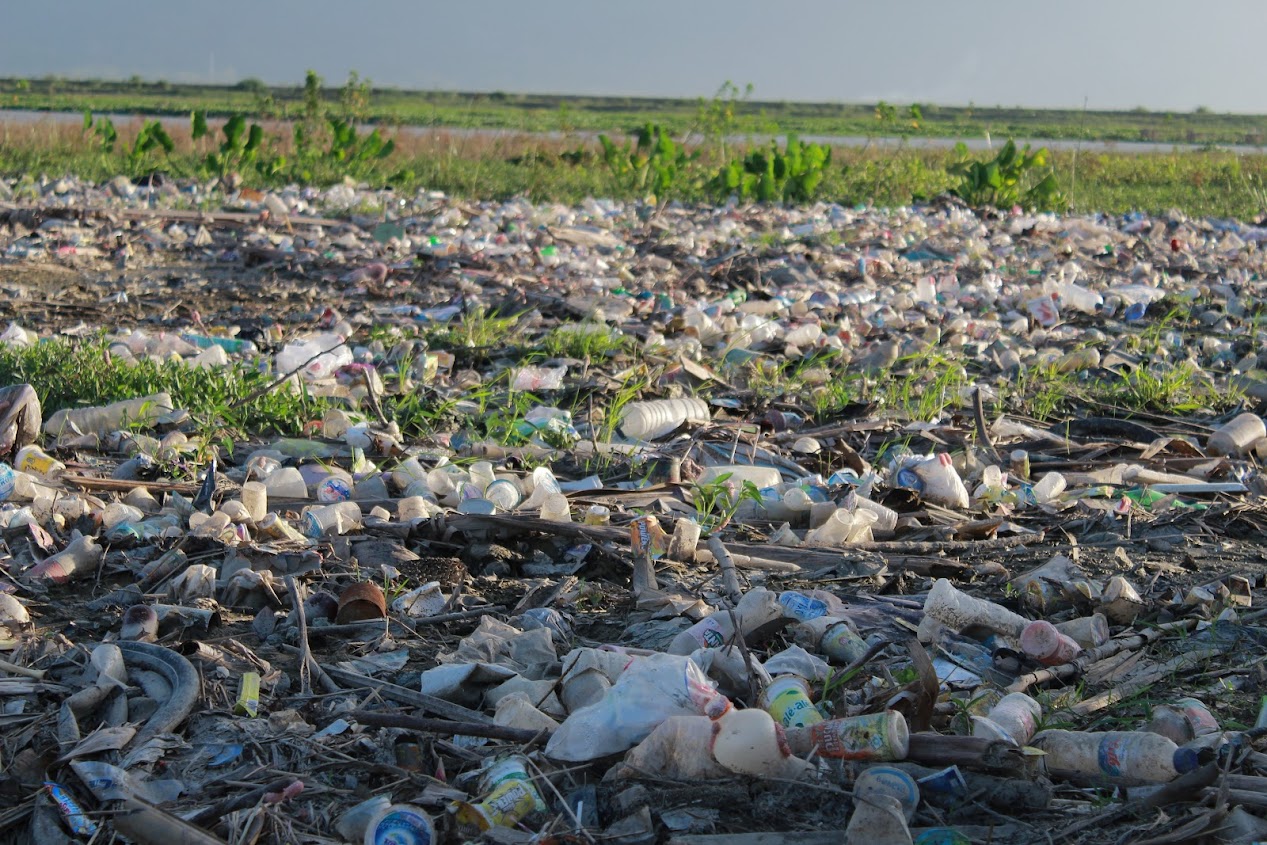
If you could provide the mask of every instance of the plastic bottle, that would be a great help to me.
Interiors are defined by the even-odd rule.
[[[972,736],[982,737],[1010,742],[1020,747],[1025,746],[1034,734],[1038,720],[1042,714],[1041,705],[1031,697],[1023,693],[1010,693],[998,701],[985,716],[972,716]]]
[[[697,481],[698,485],[706,485],[720,481],[722,476],[726,476],[726,483],[734,485],[737,490],[745,482],[751,482],[760,489],[775,487],[781,483],[782,476],[777,468],[741,464],[706,466]]]
[[[793,758],[782,731],[767,712],[756,708],[736,709],[727,699],[718,699],[718,703],[710,709],[709,715],[715,720],[717,727],[713,745],[713,756],[721,766],[734,773],[758,777],[786,777],[789,771],[806,767],[807,763]]]
[[[47,479],[55,479],[66,470],[66,465],[49,455],[38,446],[30,445],[19,450],[15,458],[15,468],[20,471]]]
[[[887,710],[879,713],[824,721],[805,728],[787,730],[788,744],[798,756],[815,752],[821,757],[838,759],[892,761],[905,759],[909,748],[909,731],[905,718],[899,711]]]
[[[803,622],[826,615],[828,608],[824,601],[810,597],[795,591],[785,591],[779,594],[779,601],[783,605],[786,617]]]
[[[627,439],[654,440],[665,436],[686,423],[707,424],[712,418],[707,404],[703,399],[685,398],[631,402],[625,408],[617,427],[617,432]]]
[[[975,626],[984,627],[1012,638],[1018,638],[1030,621],[997,604],[970,596],[958,590],[946,579],[937,579],[925,600],[924,613],[944,625],[956,631],[962,631]]]
[[[731,639],[735,633],[731,618],[731,611],[721,610],[701,620],[677,635],[668,648],[670,654],[687,655],[701,648],[717,648]],[[755,588],[744,595],[734,609],[733,613],[745,637],[765,625],[783,617],[784,607],[779,601],[778,595],[764,588]]]
[[[829,662],[840,665],[848,665],[861,658],[868,651],[868,644],[856,633],[848,622],[834,617],[822,616],[802,622],[792,626],[791,632],[795,642],[808,650],[818,652],[827,658]]]
[[[1028,656],[1044,666],[1052,666],[1070,662],[1081,650],[1081,646],[1071,638],[1061,632],[1052,624],[1044,620],[1037,620],[1028,624],[1021,633],[1020,642],[1022,651]]]
[[[96,434],[100,436],[134,424],[152,425],[156,418],[174,409],[172,397],[166,391],[97,407],[58,410],[44,422],[44,431],[48,434],[57,436],[77,430],[80,434]]]
[[[332,376],[337,369],[353,362],[352,351],[346,346],[344,337],[333,333],[321,333],[289,343],[276,355],[275,361],[277,372],[283,374],[298,372],[307,380],[323,379]]]
[[[25,573],[25,577],[31,580],[47,580],[60,584],[64,583],[75,578],[87,576],[96,570],[104,555],[102,547],[96,544],[91,537],[86,537],[75,531],[70,542],[64,550],[48,558]]]
[[[1207,452],[1216,455],[1238,456],[1246,453],[1253,444],[1267,436],[1267,426],[1262,418],[1250,412],[1246,412],[1239,415],[1212,433],[1207,442]]]
[[[1219,723],[1204,703],[1192,698],[1183,698],[1171,704],[1157,706],[1153,710],[1152,719],[1144,730],[1162,735],[1180,745],[1210,734],[1218,733],[1221,729]]]
[[[1110,632],[1107,620],[1103,614],[1095,613],[1090,616],[1082,617],[1056,624],[1056,629],[1061,633],[1071,638],[1084,649],[1097,647],[1107,642],[1110,636]]]
[[[1192,749],[1181,749],[1172,741],[1158,734],[1142,731],[1083,732],[1061,730],[1046,730],[1033,737],[1031,744],[1044,752],[1043,764],[1048,772],[1055,774],[1099,775],[1115,781],[1165,783],[1198,766],[1197,752]]]

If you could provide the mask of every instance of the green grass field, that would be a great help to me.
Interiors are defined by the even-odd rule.
[[[1267,115],[1216,114],[1203,109],[1186,112],[1064,110],[985,105],[950,106],[918,103],[919,117],[912,116],[909,104],[895,104],[890,111],[880,104],[765,101],[732,87],[699,99],[570,96],[565,95],[412,91],[375,87],[354,78],[341,86],[325,86],[321,96],[330,107],[360,97],[364,119],[384,124],[503,129],[524,132],[623,131],[647,121],[659,123],[677,133],[705,130],[700,117],[712,103],[724,103],[733,111],[733,129],[741,134],[778,130],[809,135],[915,135],[964,138],[998,137],[1261,146],[1267,141]],[[263,119],[284,119],[298,117],[304,109],[305,86],[267,86],[255,79],[232,86],[187,85],[164,82],[43,79],[24,80],[0,78],[0,107],[12,109],[107,112],[127,114],[184,115],[199,109],[220,117],[240,113]]]
[[[1205,140],[1212,145],[1198,150],[1139,154],[1108,151],[1054,152],[1050,168],[1072,210],[1109,212],[1182,210],[1192,215],[1253,218],[1267,210],[1267,154],[1219,150],[1216,139],[1238,142],[1250,139],[1267,118],[1208,114],[1096,113],[922,107],[918,133],[905,109],[831,105],[754,103],[732,89],[704,102],[379,91],[360,84],[330,89],[174,86],[163,83],[128,83],[0,80],[0,104],[20,108],[184,115],[196,106],[211,113],[211,135],[195,141],[188,128],[171,130],[172,150],[135,151],[141,118],[118,119],[118,142],[107,149],[93,132],[67,121],[0,121],[0,174],[19,180],[19,195],[35,199],[37,177],[74,174],[95,180],[158,171],[207,180],[229,168],[241,171],[248,185],[267,187],[299,181],[321,185],[350,177],[364,184],[413,192],[421,187],[480,200],[525,195],[535,200],[573,202],[590,195],[629,199],[646,197],[607,167],[591,130],[609,130],[618,141],[635,125],[658,121],[680,138],[688,132],[702,158],[690,178],[679,178],[657,200],[717,201],[705,181],[719,161],[742,155],[748,146],[725,141],[745,134],[794,131],[892,136],[897,133],[981,135],[987,128],[995,139],[1038,135],[1106,140],[1151,132],[1156,140]],[[852,205],[896,206],[932,198],[956,185],[948,169],[960,158],[954,151],[904,145],[837,147],[816,191],[817,198]],[[396,146],[386,157],[358,156],[334,149],[322,131],[328,116],[433,124],[450,128],[421,132],[381,127]],[[208,164],[222,143],[215,114],[244,113],[261,123],[265,139],[253,164]],[[297,150],[289,121],[302,122],[306,116],[318,128],[310,150]],[[460,131],[480,126],[518,131],[490,134]]]

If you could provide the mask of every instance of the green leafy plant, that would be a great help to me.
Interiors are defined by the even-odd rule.
[[[227,121],[222,129],[224,139],[217,150],[207,154],[205,161],[208,169],[216,175],[221,177],[250,165],[256,161],[265,139],[264,131],[259,124],[252,123],[248,131],[245,118],[241,115],[235,115]],[[196,141],[208,135],[208,130],[205,112],[195,112],[191,119],[191,136]]]
[[[989,206],[1004,208],[1019,205],[1029,209],[1054,210],[1066,208],[1069,204],[1060,189],[1053,170],[1049,165],[1049,155],[1046,147],[1031,152],[1028,144],[1019,150],[1010,138],[992,159],[981,161],[971,159],[966,146],[961,142],[955,146],[955,155],[959,160],[952,162],[946,170],[959,181],[951,188],[951,192],[973,207]]]
[[[367,135],[358,137],[356,124],[353,120],[330,116],[328,120],[331,136],[330,146],[325,155],[332,163],[348,165],[361,165],[390,156],[395,149],[395,141],[391,139],[384,140],[377,128],[373,130]]]
[[[702,484],[694,484],[692,488],[692,497],[697,513],[697,519],[705,531],[711,532],[723,529],[733,518],[744,501],[749,501],[759,506],[762,502],[761,493],[753,482],[745,481],[737,488],[730,480],[734,473],[724,473],[719,475],[712,481]]]
[[[86,134],[91,130],[96,136],[98,145],[101,151],[105,153],[113,153],[118,138],[118,134],[111,119],[105,116],[94,119],[90,111],[84,111],[83,129]]]
[[[693,165],[699,158],[699,150],[688,154],[682,145],[674,141],[667,129],[657,124],[647,123],[632,136],[623,146],[619,146],[603,133],[599,135],[603,161],[624,190],[641,195],[649,193],[662,200],[672,193],[685,190],[692,175]]]
[[[803,142],[794,134],[788,136],[783,151],[778,150],[777,142],[772,141],[767,151],[753,150],[740,161],[731,161],[722,166],[710,184],[712,191],[721,198],[736,193],[741,199],[765,202],[806,202],[814,199],[831,162],[831,149],[824,145]]]

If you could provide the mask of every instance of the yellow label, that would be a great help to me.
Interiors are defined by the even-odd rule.
[[[258,715],[259,704],[260,676],[257,672],[245,672],[241,679],[238,697],[234,707],[234,712],[252,718]]]
[[[802,690],[798,688],[790,688],[784,690],[770,700],[767,712],[785,728],[806,727],[824,721],[822,716]]]

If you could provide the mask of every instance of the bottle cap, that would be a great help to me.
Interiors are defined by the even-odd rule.
[[[1195,770],[1200,765],[1197,749],[1186,747],[1178,747],[1174,753],[1173,758],[1173,765],[1177,773],[1182,774]]]

